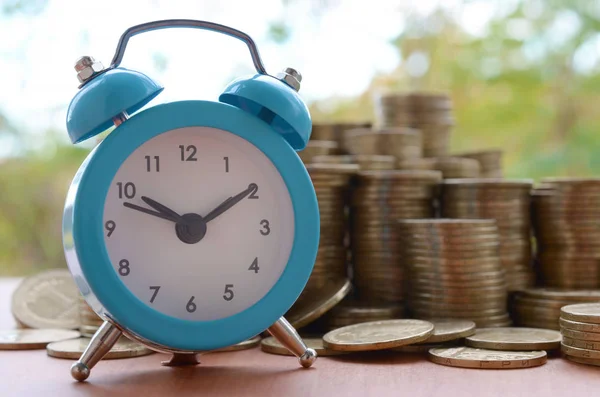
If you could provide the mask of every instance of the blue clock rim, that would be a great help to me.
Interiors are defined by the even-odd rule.
[[[90,155],[82,167],[85,167],[78,185],[73,210],[73,240],[82,272],[92,292],[110,315],[120,326],[136,335],[160,345],[176,349],[194,351],[211,350],[237,343],[260,333],[277,321],[293,304],[308,281],[317,253],[319,237],[319,211],[313,186],[305,167],[295,152],[284,139],[261,120],[231,105],[207,101],[181,101],[156,106],[138,113],[111,133]],[[277,168],[288,188],[295,216],[294,242],[286,268],[271,290],[260,300],[249,308],[230,317],[217,320],[197,322],[167,316],[145,304],[129,291],[118,276],[109,259],[104,242],[103,208],[106,196],[115,174],[125,159],[144,142],[166,131],[190,126],[206,126],[226,130],[249,141],[265,154]]]

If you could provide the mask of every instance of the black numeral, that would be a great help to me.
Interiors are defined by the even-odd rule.
[[[271,230],[270,227],[269,221],[265,219],[264,219],[260,221],[260,226],[261,224],[262,228],[260,231],[260,233],[264,236],[265,236],[269,235]]]
[[[116,223],[114,221],[110,220],[105,223],[105,227],[108,232],[106,237],[110,237],[113,233],[116,227]]]
[[[192,313],[196,311],[197,307],[195,303],[193,303],[194,298],[196,297],[192,296],[188,302],[186,306],[186,310],[190,313]]]
[[[150,299],[150,303],[153,303],[161,287],[162,286],[150,286],[149,289],[154,291],[151,298]]]
[[[255,183],[251,183],[249,186],[252,190],[249,196],[247,197],[250,199],[257,199],[260,197],[256,194],[258,191],[258,185]]]
[[[146,168],[147,172],[151,172],[153,168],[152,165],[152,158],[154,159],[155,169],[156,172],[160,172],[160,167],[159,156],[151,156],[147,155],[146,157],[145,155],[146,164]]]
[[[232,284],[226,284],[225,287],[223,298],[227,301],[231,301],[234,297],[234,293],[232,289],[235,286]]]
[[[197,151],[197,150],[196,146],[192,145],[179,145],[179,146],[181,157],[180,156],[181,161],[197,161],[196,155]]]
[[[225,162],[225,172],[228,173],[229,171],[229,157],[223,157],[223,158]]]
[[[130,266],[129,261],[125,259],[122,259],[119,263],[119,269],[118,271],[121,276],[126,276],[130,274]]]
[[[258,260],[257,256],[253,261],[248,270],[252,270],[256,273],[260,272],[259,271]]]
[[[128,182],[124,184],[121,182],[117,182],[119,199],[122,199],[124,195],[126,198],[131,199],[135,197],[136,193],[136,189],[135,185],[131,182]]]

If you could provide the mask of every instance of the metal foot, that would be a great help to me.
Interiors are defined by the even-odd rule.
[[[89,344],[78,361],[71,366],[71,374],[74,379],[81,382],[85,380],[89,377],[91,369],[106,355],[118,340],[122,334],[121,331],[109,322],[105,321],[92,338]]]
[[[169,360],[160,362],[162,366],[184,366],[197,365],[201,363],[198,359],[198,355],[194,353],[174,353]]]
[[[268,332],[292,353],[299,358],[300,364],[305,368],[310,368],[317,358],[317,354],[314,349],[308,348],[292,325],[282,316],[278,321],[268,328]]]

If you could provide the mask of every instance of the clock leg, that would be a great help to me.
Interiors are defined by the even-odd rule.
[[[120,330],[108,321],[105,321],[92,338],[89,344],[78,361],[71,366],[71,374],[73,378],[80,382],[85,380],[89,377],[91,369],[106,355],[118,340],[122,334]]]
[[[300,363],[303,367],[308,368],[317,360],[317,354],[314,349],[308,348],[292,325],[282,316],[278,321],[268,328],[268,332],[292,353],[299,358]]]

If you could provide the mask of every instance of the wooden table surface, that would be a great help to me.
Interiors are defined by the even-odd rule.
[[[142,396],[253,396],[396,396],[417,397],[421,396],[534,397],[568,397],[600,396],[600,367],[584,366],[556,357],[549,359],[547,364],[538,368],[507,370],[483,370],[446,367],[428,362],[424,356],[384,352],[333,358],[319,358],[312,369],[301,369],[295,358],[268,354],[256,349],[237,352],[207,354],[201,357],[202,364],[196,367],[178,368],[161,367],[160,363],[167,355],[155,354],[146,357],[103,361],[97,364],[87,382],[78,384],[70,377],[69,368],[73,361],[48,357],[45,350],[17,351],[0,351],[0,397],[23,396]],[[10,297],[18,281],[14,279],[0,279],[0,329],[15,328],[15,323],[10,312]]]

